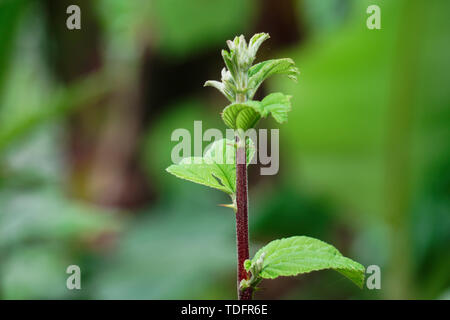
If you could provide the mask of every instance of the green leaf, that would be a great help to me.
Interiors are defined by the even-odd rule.
[[[291,96],[280,93],[272,93],[267,96],[263,99],[259,105],[254,105],[260,108],[259,111],[262,117],[267,117],[270,113],[274,119],[279,123],[283,123],[287,121],[288,117],[287,113],[291,110],[291,104],[290,102]]]
[[[283,74],[296,81],[299,73],[298,69],[296,68],[293,60],[289,58],[284,58],[282,59],[275,59],[264,61],[253,66],[249,70],[248,77],[249,75],[249,88],[248,97],[251,99],[254,95],[261,84],[269,77],[276,74]]]
[[[209,80],[205,82],[204,87],[213,87],[220,91],[228,100],[232,101],[234,100],[234,96],[232,92],[229,92],[223,83],[218,81],[213,80]]]
[[[244,267],[247,272],[250,271],[251,265],[251,263],[252,261],[248,259],[244,261]]]
[[[287,121],[287,112],[291,110],[290,96],[279,93],[272,93],[264,98],[262,101],[255,101],[251,100],[244,103],[236,103],[228,105],[222,112],[222,118],[226,125],[234,130],[241,129],[245,131],[254,127],[261,117],[266,118],[270,113],[278,123],[283,123]]]
[[[234,190],[231,185],[231,180],[229,180],[230,175],[220,172],[215,165],[206,162],[203,158],[198,157],[184,158],[178,165],[172,165],[165,170],[179,178],[187,180],[213,188],[217,189],[229,194],[233,194]],[[226,167],[225,172],[231,171],[226,168],[230,166],[222,166],[222,168]],[[222,180],[218,177],[224,178]]]
[[[235,193],[236,188],[235,143],[234,141],[227,139],[222,139],[214,142],[206,152],[204,157],[193,157],[185,158],[178,164],[169,166],[166,170],[177,177],[183,179],[217,189],[231,195]],[[248,139],[247,146],[247,162],[249,164],[255,153],[255,148],[252,141]]]
[[[358,287],[362,288],[364,281],[364,274],[365,270],[362,265],[350,259],[345,257],[334,247],[326,243],[316,239],[304,236],[294,236],[273,241],[258,251],[252,261],[252,265],[256,263],[260,257],[264,254],[262,268],[258,276],[267,279],[273,279],[282,276],[292,276],[327,269],[332,269],[339,272],[355,283]],[[246,267],[251,270],[247,262]]]
[[[237,103],[231,104],[224,109],[222,113],[222,118],[226,125],[234,130],[241,129],[245,131],[249,129],[249,128],[253,128],[261,117],[260,113],[259,113],[254,107],[250,106],[250,102],[246,103]]]
[[[249,55],[253,57],[252,63],[256,55],[256,54],[259,48],[263,42],[270,38],[269,34],[265,33],[260,33],[256,34],[250,39],[248,47],[249,53]]]

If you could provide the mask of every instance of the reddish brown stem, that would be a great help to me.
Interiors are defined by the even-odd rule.
[[[244,261],[249,258],[248,216],[247,181],[246,152],[245,142],[240,147],[239,138],[236,138],[237,145],[236,158],[236,222],[237,247],[238,265],[237,267],[238,271],[238,296],[239,300],[252,300],[252,288],[248,288],[244,290],[240,290],[239,286],[242,279],[249,279],[249,275],[244,267]]]

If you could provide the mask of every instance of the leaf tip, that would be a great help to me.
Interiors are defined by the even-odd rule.
[[[229,208],[233,209],[236,213],[237,209],[237,208],[235,203],[231,204],[219,204],[218,206]]]

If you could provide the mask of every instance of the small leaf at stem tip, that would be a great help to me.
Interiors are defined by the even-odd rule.
[[[269,34],[265,33],[256,33],[250,40],[248,45],[243,35],[237,36],[232,40],[226,41],[229,51],[223,49],[221,53],[226,67],[222,74],[221,82],[215,81],[208,81],[205,85],[215,87],[225,95],[231,102],[252,100],[256,92],[262,83],[269,77],[276,74],[284,74],[289,78],[296,81],[299,71],[293,60],[289,58],[273,59],[265,61],[252,65],[256,57],[257,52],[264,41],[270,38]],[[243,95],[245,99],[239,98],[235,98]]]
[[[327,269],[332,269],[338,271],[353,282],[359,287],[362,288],[364,281],[365,273],[365,268],[360,264],[350,259],[345,257],[334,247],[322,241],[312,238],[304,236],[295,236],[293,237],[274,240],[258,251],[252,260],[251,265],[252,267],[264,253],[265,255],[261,271],[256,277],[268,279],[274,279],[280,276],[292,276]]]
[[[257,34],[256,34],[250,39],[249,44],[249,48],[250,54],[254,57],[255,57],[257,52],[259,49],[259,48],[263,42],[270,38],[270,35],[266,33],[259,33]]]
[[[273,75],[279,74],[286,75],[291,79],[296,81],[299,71],[295,64],[293,60],[289,58],[284,58],[282,59],[275,59],[264,61],[253,66],[249,70],[248,74],[249,78],[249,82],[248,87],[249,88],[248,95],[249,99],[252,99],[257,90],[262,83],[269,77]]]
[[[226,87],[224,83],[217,81],[213,80],[209,80],[204,83],[204,87],[213,87],[220,91],[229,101],[234,101],[235,98],[232,92]]]

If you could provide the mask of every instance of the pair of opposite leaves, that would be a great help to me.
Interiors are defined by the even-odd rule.
[[[259,250],[252,260],[247,260],[245,266],[248,271],[252,271],[254,279],[273,279],[279,276],[291,276],[326,269],[332,269],[339,272],[361,287],[364,281],[364,266],[342,255],[335,247],[316,239],[303,236],[296,236],[273,241]],[[215,141],[206,152],[204,157],[192,157],[183,159],[179,164],[170,166],[167,171],[180,178],[214,188],[225,192],[234,198],[236,190],[235,183],[236,179],[235,158],[235,142],[227,139]],[[255,152],[255,148],[252,142],[248,139],[247,148],[247,163],[251,162]],[[263,254],[263,262],[255,275],[255,266]]]

